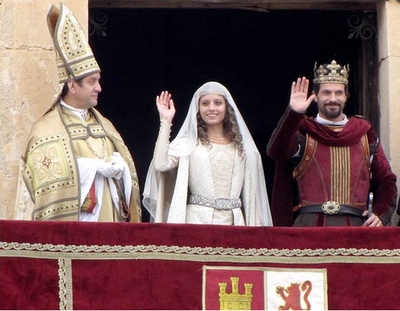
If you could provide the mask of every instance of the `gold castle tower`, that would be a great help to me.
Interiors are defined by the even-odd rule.
[[[244,283],[245,290],[245,294],[239,294],[238,285],[239,277],[231,277],[232,289],[232,293],[226,293],[227,283],[218,283],[220,288],[219,296],[220,306],[220,310],[251,310],[252,299],[253,297],[251,291],[254,285],[250,283]]]

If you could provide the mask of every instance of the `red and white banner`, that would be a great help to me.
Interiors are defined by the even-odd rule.
[[[227,266],[223,267],[219,266],[203,266],[203,310],[328,310],[327,269],[310,269],[294,268],[290,269],[282,268],[264,268]]]

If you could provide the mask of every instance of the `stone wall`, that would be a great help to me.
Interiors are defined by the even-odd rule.
[[[28,133],[33,123],[49,108],[59,92],[59,87],[56,69],[55,56],[52,40],[48,30],[46,17],[51,5],[59,6],[60,1],[42,0],[3,0],[0,7],[1,11],[0,20],[0,103],[1,107],[0,122],[0,140],[1,152],[0,159],[1,163],[0,178],[1,196],[0,219],[13,219],[19,170],[20,158],[23,151]],[[73,11],[84,28],[88,25],[88,0],[65,0],[64,3]]]
[[[400,14],[400,3],[394,0],[384,1],[378,5],[378,27],[380,31],[379,36],[379,48],[380,70],[379,74],[380,86],[379,85],[380,93],[381,117],[381,133],[383,145],[387,156],[390,161],[394,173],[398,176],[398,180],[397,184],[399,189],[400,183],[400,136],[399,134],[400,114],[400,29],[398,21]],[[393,214],[392,223],[396,224],[400,221],[400,217],[397,213]]]
[[[384,1],[378,6],[379,48],[380,70],[380,86],[381,126],[382,140],[387,156],[391,163],[393,171],[400,176],[400,110],[400,29],[398,20],[400,16],[400,3],[394,0]],[[398,179],[398,187],[400,183]]]

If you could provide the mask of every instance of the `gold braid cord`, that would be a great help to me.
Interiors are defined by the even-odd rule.
[[[151,259],[185,261],[208,262],[269,263],[308,264],[325,263],[400,263],[400,249],[332,248],[322,249],[296,249],[244,248],[204,247],[171,246],[155,245],[120,246],[102,245],[59,245],[35,243],[16,243],[0,242],[1,257],[18,257],[52,259],[66,258],[84,260],[114,259],[118,260],[143,259]]]
[[[70,259],[60,258],[58,260],[59,271],[58,269],[59,281],[59,296],[60,300],[59,307],[60,310],[72,310],[73,303],[72,296],[72,263]]]

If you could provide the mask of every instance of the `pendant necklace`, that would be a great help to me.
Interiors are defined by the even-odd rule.
[[[87,146],[97,158],[102,159],[104,159],[106,154],[105,138],[103,137],[101,137],[102,145],[102,151],[103,155],[101,155],[96,151],[93,148],[88,141],[88,138],[85,138],[84,140]],[[61,104],[61,110],[63,114],[67,116],[70,125],[71,124],[75,124],[68,113],[65,111],[63,106]],[[89,111],[88,110],[89,115],[94,118],[93,114]]]

